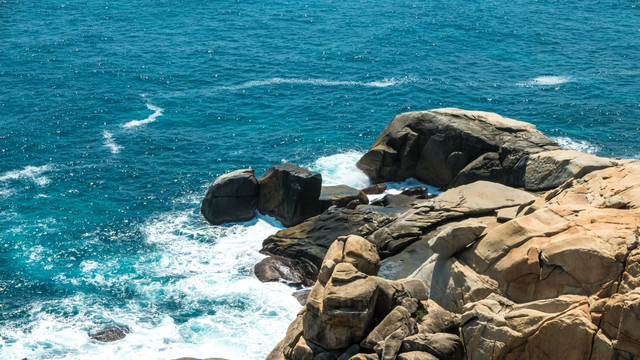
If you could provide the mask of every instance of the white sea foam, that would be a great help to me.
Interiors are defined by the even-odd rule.
[[[412,82],[414,80],[408,77],[400,78],[385,78],[380,80],[368,81],[333,80],[319,79],[282,78],[278,77],[265,80],[250,81],[239,85],[222,87],[223,90],[232,90],[232,91],[264,86],[280,84],[296,84],[322,86],[350,86],[369,87],[382,88],[404,84]]]
[[[524,86],[528,87],[537,86],[549,86],[558,85],[569,82],[573,81],[573,78],[570,76],[540,76],[535,78],[522,82],[517,83],[518,86]]]
[[[155,112],[145,119],[141,120],[133,120],[128,122],[121,126],[124,128],[129,128],[136,127],[153,122],[159,117],[163,115],[163,111],[165,110],[161,108],[150,104],[146,104],[147,108],[152,111],[154,111]]]
[[[310,169],[322,173],[323,185],[338,185],[343,184],[360,189],[369,186],[370,182],[366,174],[356,167],[356,163],[364,154],[353,150],[328,156],[321,157],[309,166]]]
[[[109,148],[112,154],[116,155],[115,154],[119,153],[122,148],[123,147],[115,143],[115,140],[112,133],[108,131],[104,130],[106,131],[103,131],[104,143],[105,147]]]
[[[560,146],[571,149],[583,152],[591,153],[595,153],[600,150],[599,146],[588,142],[584,140],[575,140],[568,137],[553,137],[552,139],[556,141]]]
[[[53,166],[49,164],[48,165],[38,166],[27,166],[21,169],[17,170],[12,170],[7,172],[0,176],[0,182],[7,182],[12,181],[27,180],[32,182],[40,186],[45,186],[50,183],[50,179],[42,174],[52,170]]]
[[[197,212],[188,210],[156,215],[138,226],[151,250],[128,255],[83,260],[79,265],[80,276],[71,278],[59,277],[57,281],[70,283],[79,288],[89,285],[113,291],[135,293],[132,298],[120,304],[105,304],[100,294],[83,294],[67,298],[32,303],[26,311],[30,314],[24,323],[9,322],[0,326],[0,359],[39,358],[100,359],[169,359],[182,357],[244,359],[263,359],[282,337],[301,307],[291,295],[293,289],[282,283],[261,283],[253,274],[253,266],[265,256],[259,253],[263,239],[281,229],[282,225],[268,217],[260,216],[252,221],[224,226],[212,226],[205,223]],[[121,340],[109,343],[97,343],[87,335],[115,323],[129,326],[132,332]],[[131,269],[122,273],[123,265]]]
[[[388,186],[384,193],[378,194],[368,195],[369,201],[372,202],[378,200],[382,198],[388,194],[393,195],[399,194],[405,189],[421,186],[427,187],[429,194],[438,194],[441,192],[436,188],[425,184],[414,178],[409,178],[405,180],[398,182],[390,182],[384,183]]]

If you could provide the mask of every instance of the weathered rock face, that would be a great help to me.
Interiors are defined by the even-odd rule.
[[[332,206],[354,208],[360,204],[368,204],[369,201],[367,195],[362,191],[346,185],[337,185],[333,186],[322,186],[319,200],[322,204],[323,211]]]
[[[546,194],[528,206],[522,206],[514,218],[503,223],[488,224],[478,237],[473,236],[479,229],[454,238],[467,246],[455,252],[439,249],[437,244],[451,235],[454,229],[468,221],[456,223],[431,236],[426,245],[434,254],[411,275],[427,283],[430,297],[446,309],[462,314],[462,330],[469,359],[610,359],[640,357],[640,294],[640,252],[638,241],[640,230],[640,165],[631,163],[622,167],[609,168],[591,173],[581,179],[573,180]]]
[[[404,180],[409,177],[415,177],[429,184],[442,187],[452,187],[483,180],[496,182],[515,187],[523,187],[528,190],[546,190],[559,185],[570,178],[583,176],[587,172],[615,165],[615,161],[560,148],[555,142],[536,130],[534,125],[507,118],[491,113],[448,108],[400,114],[394,118],[375,141],[369,150],[356,164],[375,182]]]
[[[483,181],[479,181],[474,183],[451,189],[433,198],[418,202],[409,210],[397,217],[394,221],[372,233],[368,238],[374,243],[383,257],[398,253],[410,244],[418,240],[431,229],[436,226],[457,219],[462,219],[492,214],[498,209],[529,204],[535,201],[536,197],[529,193],[499,184]]]
[[[352,234],[366,237],[380,227],[390,222],[392,218],[378,212],[364,212],[346,209],[334,209],[312,218],[298,225],[280,231],[264,240],[262,253],[284,256],[293,262],[293,266],[285,265],[293,268],[293,272],[300,273],[301,277],[312,283],[316,280],[317,275],[327,250],[336,238]]]
[[[254,175],[253,169],[241,169],[218,177],[210,186],[201,206],[201,212],[207,221],[216,225],[229,222],[247,221],[254,217],[258,202],[258,182]]]
[[[426,288],[421,281],[413,279],[390,281],[375,276],[380,264],[380,259],[372,244],[361,236],[349,235],[338,239],[331,245],[323,262],[318,280],[313,287],[305,306],[288,330],[286,336],[266,359],[385,359],[392,360],[398,358],[419,359],[424,358],[461,359],[465,351],[458,334],[458,318],[426,299]]]
[[[258,209],[261,213],[272,216],[280,221],[287,227],[296,225],[313,216],[317,215],[322,211],[318,201],[321,191],[322,179],[319,173],[310,171],[292,164],[281,164],[270,167],[258,180],[260,185]]]
[[[400,115],[392,122],[363,159],[374,175],[389,178],[421,173],[427,178],[451,187],[434,198],[388,198],[384,208],[361,204],[356,211],[345,210],[326,213],[293,232],[277,234],[264,245],[285,256],[312,259],[309,269],[320,273],[296,324],[272,358],[355,359],[633,359],[640,358],[640,165],[637,161],[605,159],[560,148],[538,133],[532,126],[490,114],[448,109]],[[351,230],[364,238],[340,238],[330,249],[325,235]],[[539,197],[504,184],[535,190],[557,187]],[[366,220],[364,214],[381,217]],[[374,247],[382,261],[372,255]],[[483,181],[489,178],[502,183]]]

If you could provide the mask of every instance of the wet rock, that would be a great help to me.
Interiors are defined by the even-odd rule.
[[[111,342],[123,339],[125,338],[127,334],[131,332],[130,327],[124,326],[114,325],[99,331],[90,335],[92,339],[102,342]]]
[[[258,202],[258,193],[259,191],[258,182],[254,175],[253,169],[241,169],[218,177],[210,186],[201,205],[201,212],[207,221],[213,224],[219,224],[231,222],[237,222],[250,220],[254,217]]]
[[[298,224],[309,218],[319,214],[322,210],[318,200],[320,196],[322,180],[320,173],[310,171],[292,164],[281,164],[273,166],[264,173],[258,180],[260,187],[258,203],[258,210],[263,214],[272,216],[288,227]]]
[[[375,212],[366,212],[344,209],[334,209],[326,212],[316,217],[310,219],[298,225],[280,231],[264,240],[262,253],[280,255],[291,259],[300,275],[311,282],[315,281],[321,264],[328,249],[336,238],[352,234],[366,237],[381,226],[390,222],[392,218],[384,214]]]

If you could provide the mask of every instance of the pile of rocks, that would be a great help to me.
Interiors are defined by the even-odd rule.
[[[449,108],[397,115],[358,163],[374,182],[416,177],[444,191],[433,198],[420,191],[409,192],[371,204],[341,200],[338,207],[323,207],[315,216],[290,222],[291,226],[264,240],[262,251],[271,255],[256,270],[261,279],[314,285],[302,310],[287,332],[286,338],[271,352],[270,359],[459,359],[464,355],[468,359],[640,359],[640,162],[606,158],[562,148],[528,124],[488,113]]]
[[[423,282],[415,279],[392,281],[375,276],[380,266],[380,259],[373,245],[362,237],[352,235],[338,238],[329,248],[322,264],[317,281],[311,290],[306,304],[288,330],[285,338],[271,353],[267,359],[389,359],[463,359],[464,349],[460,336],[458,318],[427,299],[427,290]]]
[[[241,169],[220,176],[212,183],[202,203],[201,212],[208,221],[213,224],[246,221],[252,219],[255,215],[256,210],[263,214],[271,216],[282,222],[286,227],[296,225],[311,217],[318,215],[332,206],[347,207],[354,207],[359,204],[368,202],[367,196],[363,192],[344,185],[323,187],[321,174],[300,167],[292,164],[281,164],[270,167],[259,179],[256,179],[253,169]]]

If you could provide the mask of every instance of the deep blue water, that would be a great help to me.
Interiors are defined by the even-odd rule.
[[[532,123],[564,145],[606,156],[640,157],[640,1],[399,1],[318,2],[250,1],[0,1],[0,359],[158,358],[197,357],[263,358],[280,338],[298,309],[286,285],[259,283],[251,274],[262,240],[281,226],[269,218],[223,227],[208,226],[199,215],[199,203],[212,179],[226,171],[251,165],[259,174],[275,162],[288,161],[323,171],[326,181],[360,184],[367,182],[351,170],[353,163],[397,112],[450,106],[489,111]],[[113,324],[128,325],[134,331],[126,339],[109,344],[92,343],[86,335]]]

